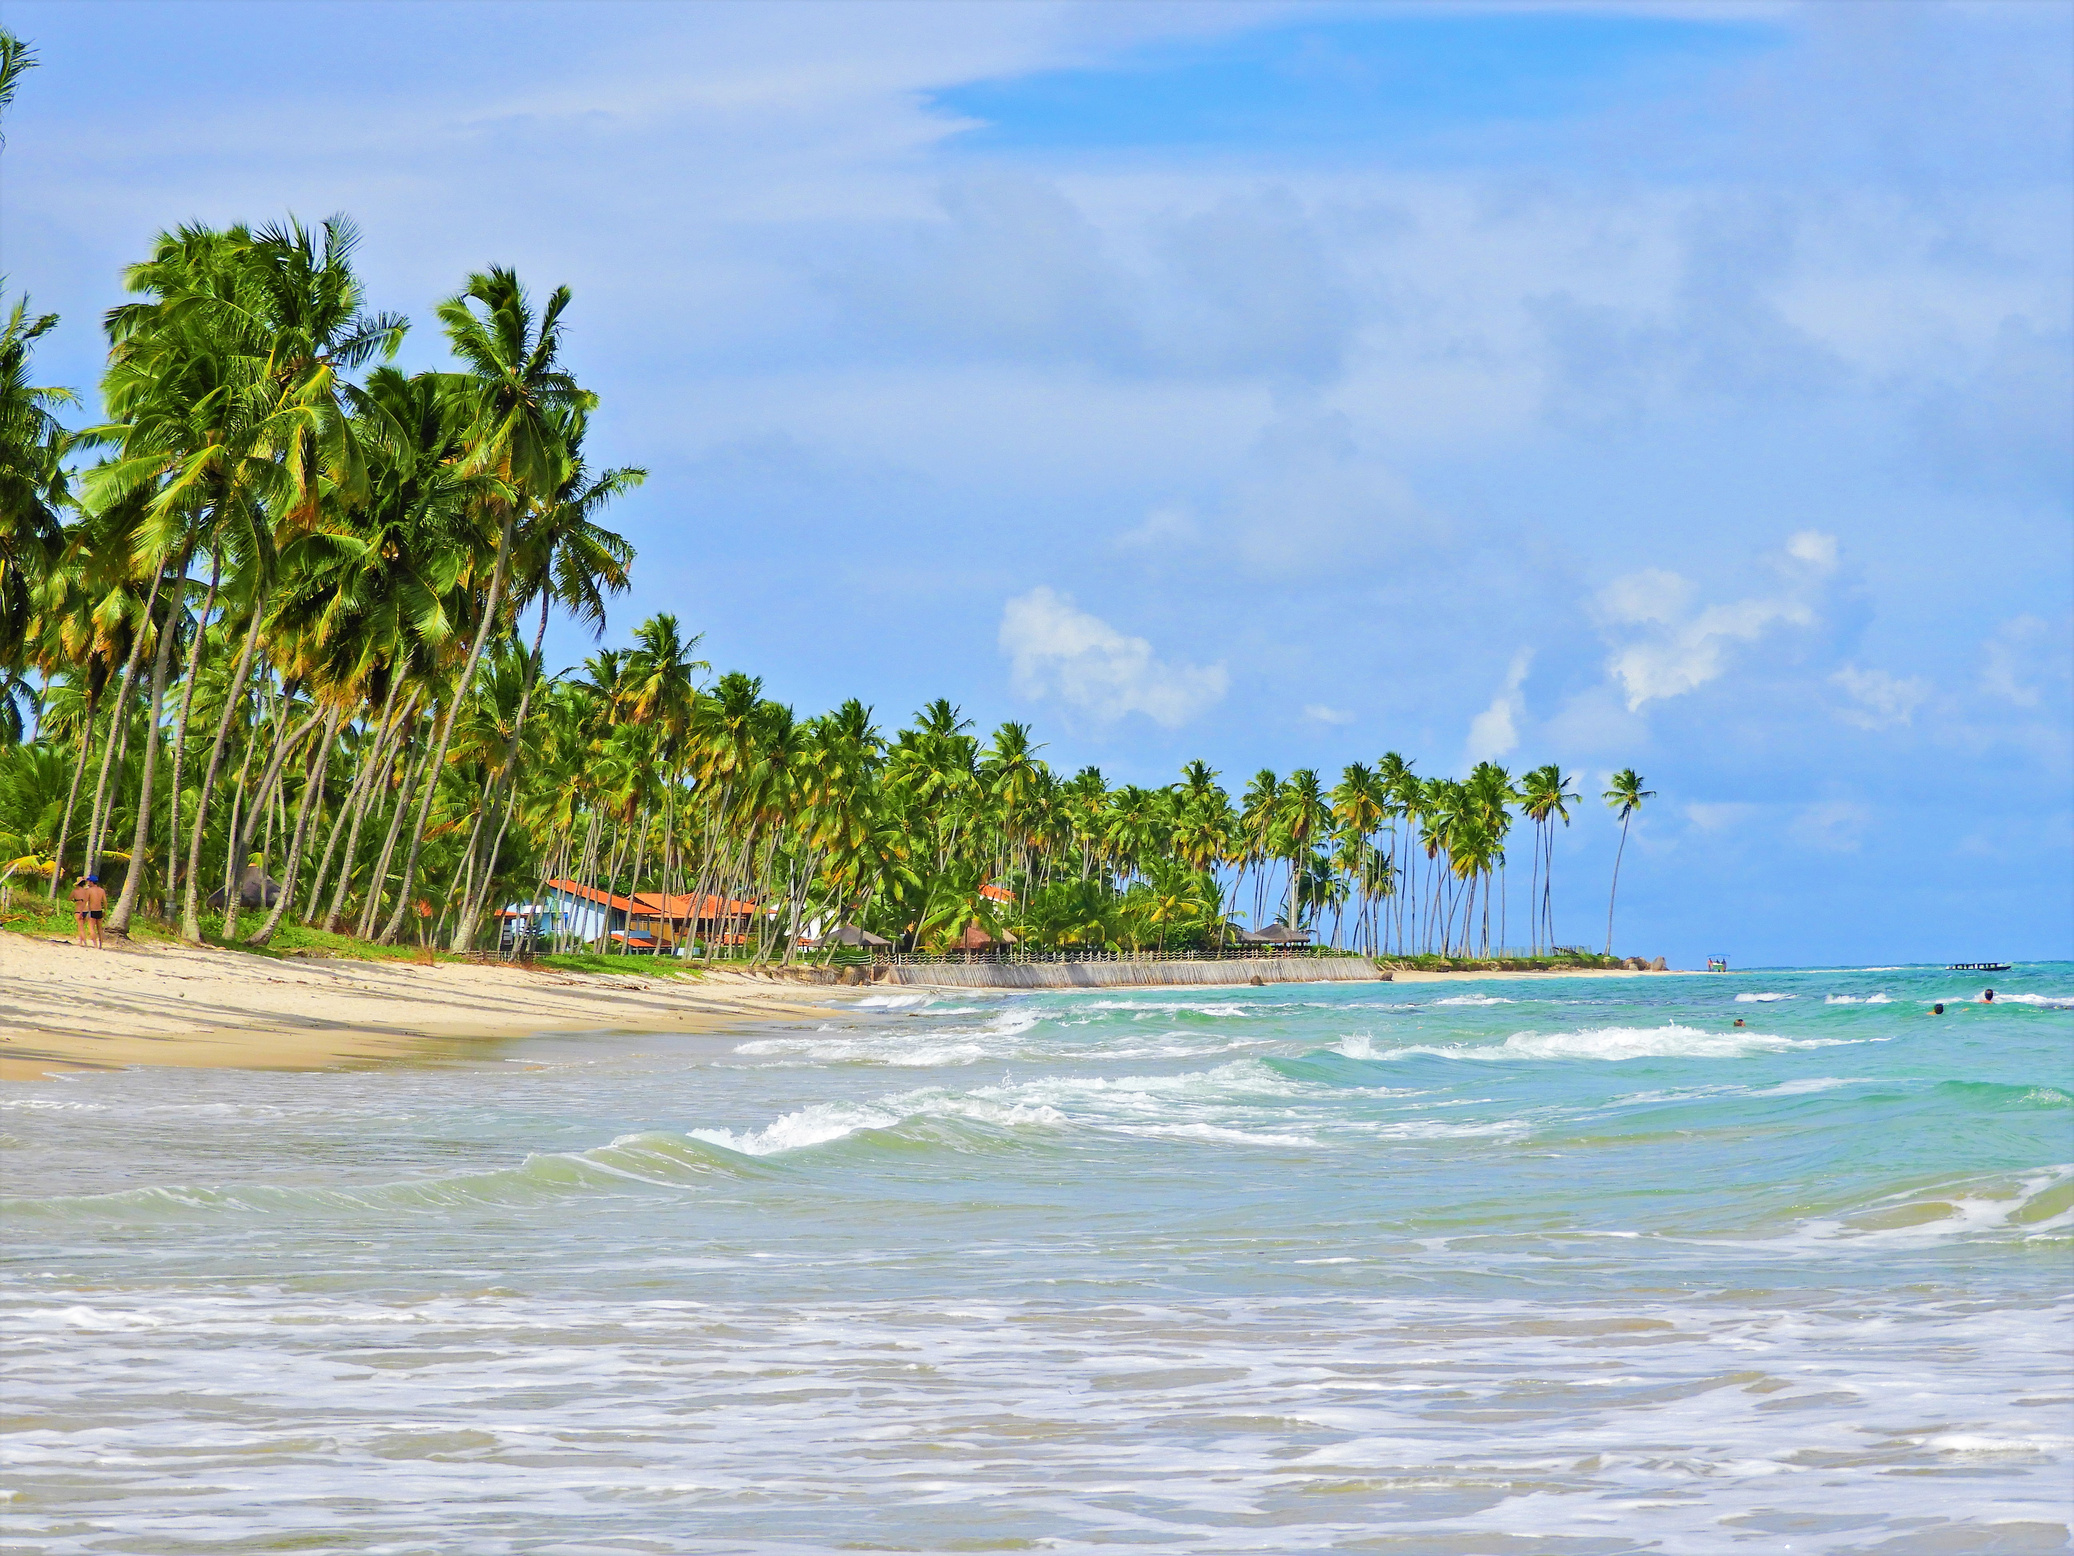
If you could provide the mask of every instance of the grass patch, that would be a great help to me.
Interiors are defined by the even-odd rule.
[[[1621,959],[1595,953],[1584,952],[1545,957],[1521,958],[1453,958],[1433,954],[1381,957],[1375,959],[1379,969],[1389,971],[1451,972],[1534,971],[1556,972],[1621,967]]]
[[[265,910],[248,910],[240,914],[235,940],[223,939],[221,913],[205,912],[200,919],[204,945],[270,959],[335,959],[412,964],[465,963],[467,956],[409,943],[386,946],[284,920],[266,946],[249,945],[243,940],[264,922]],[[50,903],[38,892],[17,890],[0,903],[0,929],[32,937],[73,942],[77,926],[68,900]],[[532,965],[567,973],[697,977],[699,969],[667,958],[574,953],[539,957]],[[139,944],[179,944],[177,927],[140,912],[131,921],[128,940]],[[105,935],[109,944],[122,945],[123,936]]]
[[[672,957],[643,955],[635,956],[573,952],[568,953],[537,955],[531,966],[567,972],[628,976],[699,977],[700,967]]]

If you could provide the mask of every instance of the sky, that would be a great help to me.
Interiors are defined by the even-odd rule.
[[[613,514],[640,554],[607,638],[673,610],[718,670],[747,669],[803,715],[860,696],[889,729],[944,695],[979,725],[1029,721],[1054,767],[1158,784],[1200,756],[1236,791],[1255,773],[1403,755],[1424,775],[1560,762],[1583,793],[1554,867],[1558,938],[1600,944],[1620,828],[1598,797],[1613,770],[1634,766],[1653,791],[1626,839],[1615,936],[1620,952],[1749,966],[2074,957],[2074,7],[2066,4],[1010,4],[294,4],[9,0],[5,22],[39,49],[0,154],[0,269],[65,322],[39,353],[39,378],[92,392],[121,271],[173,224],[353,216],[372,304],[413,317],[404,366],[443,361],[433,306],[488,263],[573,291],[568,360],[602,399],[591,452],[651,475]],[[571,665],[593,648],[572,628],[550,650]]]

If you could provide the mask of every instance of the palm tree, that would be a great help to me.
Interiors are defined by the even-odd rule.
[[[1531,893],[1535,906],[1534,944],[1537,951],[1544,942],[1553,950],[1552,897],[1552,863],[1555,821],[1569,825],[1569,805],[1577,799],[1559,765],[1552,763],[1531,770],[1521,779],[1521,795],[1525,812],[1537,827],[1535,863],[1537,889]]]
[[[1617,894],[1618,879],[1630,818],[1643,802],[1654,797],[1654,792],[1643,789],[1644,779],[1629,767],[1614,774],[1602,798],[1609,807],[1617,811],[1622,827],[1620,846],[1617,851],[1609,899],[1608,933],[1605,955],[1612,956],[1614,907]]]
[[[17,299],[0,333],[0,670],[12,679],[24,666],[35,590],[56,564],[65,544],[60,514],[70,500],[64,457],[70,440],[53,413],[57,406],[78,403],[69,389],[32,387],[28,381],[33,344],[58,324],[54,313],[29,317],[27,297]],[[0,698],[0,738],[17,741],[23,732],[13,695]],[[0,46],[13,41],[0,34]]]
[[[413,890],[427,823],[460,706],[466,698],[484,646],[502,608],[519,514],[531,503],[551,499],[566,472],[563,437],[570,413],[590,410],[596,401],[560,367],[561,316],[573,298],[568,286],[558,287],[537,319],[515,273],[502,267],[471,275],[467,288],[438,307],[453,352],[469,369],[451,380],[453,392],[468,408],[470,451],[465,468],[493,479],[480,507],[497,525],[495,548],[478,627],[446,712],[404,864],[394,913],[380,935],[381,943],[395,943]]]

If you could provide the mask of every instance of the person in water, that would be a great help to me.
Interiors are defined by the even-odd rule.
[[[1735,1027],[1740,1028],[1745,1026],[1745,1022],[1743,1018],[1736,1018],[1734,1022]]]
[[[102,922],[107,903],[106,892],[99,883],[97,874],[85,874],[70,895],[74,906],[78,943],[83,947],[89,944],[89,930],[91,930],[91,942],[94,947],[104,949],[102,934]]]
[[[1983,998],[1983,1003],[1992,1004],[1995,996],[1992,988],[1984,989]]]
[[[1932,1014],[1941,1016],[1946,1008],[1942,1002],[1932,1004]]]

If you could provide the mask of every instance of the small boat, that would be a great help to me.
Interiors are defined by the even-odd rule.
[[[1957,971],[2006,972],[2011,970],[2011,964],[2001,963],[1982,962],[1976,963],[1948,964],[1946,970]]]

